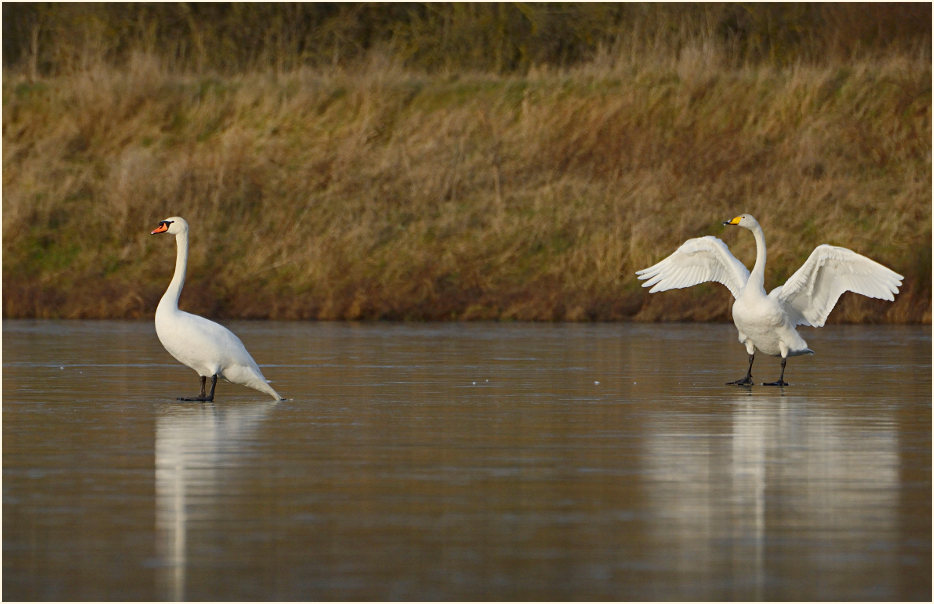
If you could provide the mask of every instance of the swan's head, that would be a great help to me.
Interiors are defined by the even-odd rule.
[[[750,230],[753,230],[760,225],[753,216],[749,214],[741,214],[728,221],[724,221],[723,224],[726,225],[738,226],[746,228]]]
[[[167,218],[159,222],[157,228],[151,231],[151,234],[155,234],[166,233],[174,235],[188,231],[188,223],[183,218],[175,216]]]

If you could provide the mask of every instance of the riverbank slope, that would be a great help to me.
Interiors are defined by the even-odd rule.
[[[931,65],[903,54],[835,66],[728,66],[699,51],[664,63],[638,65],[604,59],[566,69],[540,69],[521,75],[415,73],[374,57],[356,70],[297,70],[223,76],[174,73],[146,54],[136,54],[120,69],[103,65],[43,79],[9,73],[3,80],[3,316],[111,318],[149,316],[172,275],[175,244],[147,234],[164,216],[182,215],[190,222],[192,250],[182,307],[218,318],[458,320],[727,320],[730,294],[715,284],[649,296],[632,273],[662,259],[690,236],[721,236],[749,266],[754,258],[753,238],[743,231],[724,231],[720,222],[744,211],[754,214],[764,226],[769,247],[766,288],[781,284],[820,242],[848,247],[905,274],[904,288],[893,304],[845,295],[831,321],[931,322]]]

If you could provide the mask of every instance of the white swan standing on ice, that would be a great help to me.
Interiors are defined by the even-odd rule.
[[[284,400],[267,382],[256,363],[237,336],[226,328],[203,317],[179,310],[178,301],[184,284],[188,255],[188,223],[181,217],[171,217],[161,221],[151,234],[167,233],[175,236],[177,244],[177,255],[174,275],[155,312],[155,327],[158,338],[168,352],[177,360],[197,372],[200,377],[201,391],[198,397],[178,399],[189,401],[213,401],[217,378],[222,377],[231,382],[243,385],[267,394],[278,400]],[[210,393],[205,394],[207,377],[212,379]]]
[[[686,240],[673,254],[651,267],[636,272],[638,279],[647,280],[643,287],[653,286],[649,293],[692,286],[707,281],[719,282],[729,288],[735,300],[731,311],[740,342],[745,345],[750,360],[745,377],[727,384],[752,385],[751,371],[756,350],[781,358],[781,374],[778,380],[764,385],[785,386],[784,373],[787,357],[813,353],[796,330],[797,325],[822,326],[841,295],[848,290],[870,297],[892,301],[904,277],[882,265],[849,249],[823,244],[816,247],[804,264],[781,286],[766,294],[764,287],[766,247],[762,228],[752,215],[742,214],[722,224],[742,227],[751,231],[755,238],[757,251],[755,265],[750,273],[742,263],[732,255],[724,242],[713,235]]]

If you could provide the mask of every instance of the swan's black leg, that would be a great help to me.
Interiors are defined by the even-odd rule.
[[[217,380],[217,376],[215,373],[212,377],[211,388],[209,396],[204,400],[209,401],[213,401],[214,397],[214,394]]]
[[[201,387],[199,396],[190,398],[184,397],[179,397],[178,400],[183,401],[195,401],[208,402],[213,401],[214,391],[216,383],[217,377],[215,374],[212,378],[212,386],[210,395],[206,395],[206,376],[200,376],[200,383]]]
[[[749,364],[746,376],[743,378],[727,383],[727,385],[752,385],[753,383],[751,377],[751,370],[754,360],[754,354],[749,354]]]
[[[783,357],[781,361],[781,374],[779,380],[775,382],[767,383],[763,383],[764,386],[787,386],[788,384],[784,382],[783,377],[787,359]]]

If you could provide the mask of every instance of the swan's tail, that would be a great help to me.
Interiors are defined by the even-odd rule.
[[[811,355],[815,354],[813,350],[805,347],[805,348],[797,350],[789,351],[787,356],[789,357],[807,355]]]
[[[224,376],[228,381],[246,386],[269,395],[277,401],[285,399],[278,394],[275,389],[271,387],[260,371],[256,368],[240,365],[224,369]]]
[[[264,381],[260,383],[255,385],[249,385],[257,390],[265,393],[270,395],[274,399],[278,401],[286,400],[278,394],[267,382]]]

